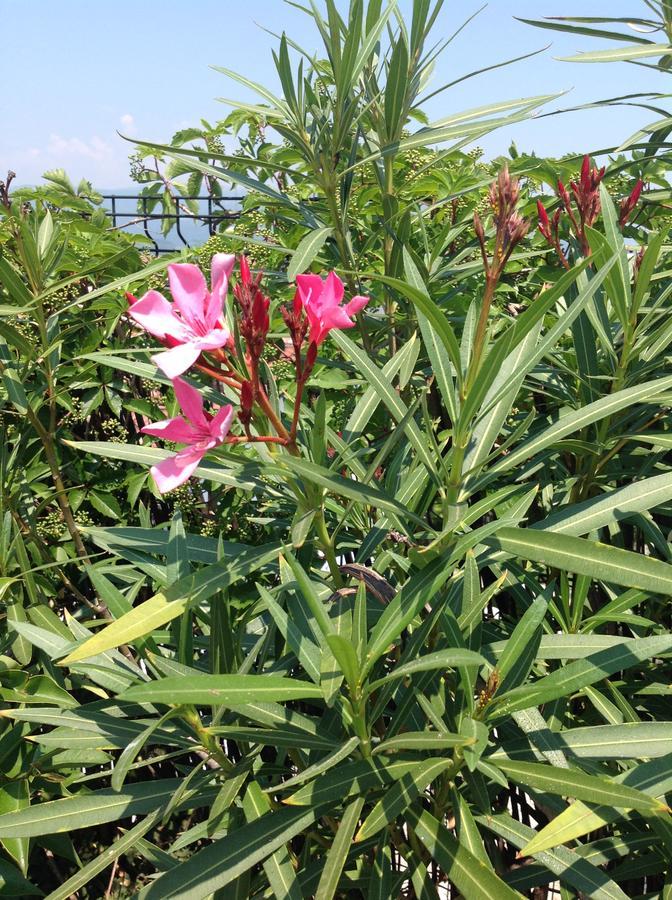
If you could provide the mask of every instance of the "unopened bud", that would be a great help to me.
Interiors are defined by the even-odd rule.
[[[540,232],[549,243],[552,241],[550,229],[550,221],[546,210],[542,203],[538,199],[537,203],[538,219],[539,219],[538,226]]]
[[[251,275],[249,265],[245,255],[241,255],[239,262],[240,270],[240,274],[242,283],[246,286],[250,284],[251,280]]]
[[[627,222],[638,202],[643,188],[643,181],[640,179],[631,193],[628,198],[624,198],[620,201],[619,218],[619,224],[622,228]]]
[[[304,372],[308,373],[311,371],[316,361],[318,349],[316,342],[311,342],[308,349],[306,356],[304,368]]]
[[[565,186],[562,181],[558,180],[557,185],[557,192],[566,210],[569,211],[571,206],[571,199],[569,194]]]
[[[484,246],[485,240],[485,235],[483,225],[478,212],[474,212],[473,220],[474,222],[474,229],[477,237],[480,243]]]

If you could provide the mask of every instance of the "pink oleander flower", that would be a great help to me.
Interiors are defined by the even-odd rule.
[[[228,288],[228,282],[235,260],[233,255],[220,253],[213,256],[211,266],[211,288],[209,292],[203,274],[195,264],[174,264],[168,266],[170,288],[174,303],[170,303],[158,291],[150,290],[141,298],[132,302],[128,314],[148,332],[170,348],[152,357],[153,362],[171,379],[178,377],[195,363],[203,351],[222,348],[230,342],[230,334],[223,321],[223,307]]]
[[[202,397],[198,390],[177,377],[172,383],[179,404],[184,415],[171,418],[143,427],[141,432],[166,440],[187,445],[174,456],[167,458],[150,469],[159,490],[163,494],[179,486],[189,479],[207,451],[223,443],[229,431],[233,417],[233,407],[229,404],[222,406],[214,416],[204,412]]]
[[[331,329],[346,329],[354,326],[353,317],[367,305],[369,298],[364,296],[355,296],[346,305],[340,305],[344,295],[344,284],[334,272],[330,272],[325,282],[316,274],[305,274],[296,276],[297,291],[310,325],[309,342],[319,346],[326,337]]]

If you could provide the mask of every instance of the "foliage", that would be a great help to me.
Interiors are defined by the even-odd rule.
[[[138,171],[158,197],[174,177],[204,177],[214,192],[228,181],[248,189],[243,220],[200,251],[201,265],[214,271],[207,289],[191,267],[171,268],[171,332],[150,292],[127,308],[121,291],[165,287],[164,261],[145,267],[130,241],[110,231],[89,185],[74,191],[61,177],[39,193],[4,195],[2,242],[3,529],[0,533],[1,588],[8,612],[1,634],[0,871],[7,896],[98,897],[111,890],[143,897],[540,897],[559,881],[563,897],[666,897],[672,885],[670,659],[671,397],[669,295],[665,155],[642,149],[614,156],[602,172],[589,157],[547,160],[512,149],[507,168],[464,153],[465,142],[538,106],[539,97],[425,124],[420,100],[433,53],[429,31],[441,4],[415,0],[410,24],[376,0],[351,3],[346,21],[329,0],[324,15],[309,4],[325,57],[305,53],[283,35],[277,55],[282,97],[258,87],[264,105],[241,104],[223,128],[251,127],[239,154],[225,155],[210,124],[163,147],[145,144]],[[174,472],[174,446],[155,446],[180,413],[164,373],[167,349],[199,339],[184,317],[213,311],[224,270],[234,287],[221,319],[198,334],[223,337],[179,377],[198,391],[208,413],[232,403],[236,419],[199,419],[197,395],[173,379],[183,416],[207,430],[184,439],[197,477],[164,498],[147,490],[147,470]],[[361,293],[370,299],[335,311],[338,294],[319,296],[315,272],[339,270],[348,302]],[[55,504],[68,533],[45,551],[36,524]],[[228,257],[243,241],[253,262],[273,262],[264,278]],[[112,414],[125,430],[110,440],[101,423]],[[61,306],[50,299],[72,283],[78,292]],[[85,404],[79,424],[67,417]]]

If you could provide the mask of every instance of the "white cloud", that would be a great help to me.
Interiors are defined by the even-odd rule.
[[[108,139],[97,135],[68,135],[52,132],[42,145],[15,146],[0,154],[0,172],[10,168],[17,173],[17,184],[35,184],[40,182],[42,174],[49,169],[63,168],[75,183],[82,177],[91,180],[95,187],[106,189],[116,189],[129,183],[129,170],[128,155],[133,147],[113,133]]]
[[[65,158],[81,158],[99,162],[113,158],[115,154],[111,145],[98,136],[93,136],[87,140],[77,137],[71,137],[65,138],[60,135],[52,133],[49,138],[46,150],[47,155],[56,157],[61,156]]]
[[[129,113],[124,113],[120,118],[120,122],[122,126],[127,134],[132,134],[135,128],[135,123],[133,115]]]

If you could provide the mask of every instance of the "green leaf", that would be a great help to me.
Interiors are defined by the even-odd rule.
[[[566,769],[561,770],[546,764],[514,760],[505,760],[497,759],[496,765],[505,772],[510,779],[533,789],[566,797],[572,797],[593,804],[605,804],[624,809],[633,809],[645,814],[652,814],[670,811],[666,805],[642,792],[604,777],[587,774],[578,770]]]
[[[275,853],[264,861],[263,866],[271,887],[275,896],[287,900],[302,900],[302,893],[286,847],[280,847]],[[248,821],[253,821],[270,812],[271,806],[269,799],[263,792],[257,782],[251,782],[248,786],[243,802],[246,817]]]
[[[333,634],[329,634],[326,639],[329,646],[347,683],[351,690],[356,690],[359,684],[360,674],[360,668],[357,656],[351,642],[341,635]]]
[[[446,874],[464,897],[470,900],[522,900],[522,895],[508,886],[493,871],[458,842],[448,830],[428,812],[424,811],[419,814],[413,808],[406,813],[409,823],[431,856]]]
[[[479,654],[470,650],[459,648],[451,648],[427,654],[402,665],[398,665],[379,680],[372,683],[368,686],[368,691],[371,692],[377,689],[392,679],[404,678],[420,672],[438,669],[444,670],[457,668],[463,666],[479,666],[485,664],[485,659]]]
[[[15,868],[4,859],[0,859],[0,890],[2,897],[13,897],[22,898],[34,896],[44,896],[43,891],[24,878]]]
[[[368,356],[353,342],[340,331],[334,330],[330,334],[343,352],[357,367],[366,380],[376,391],[396,421],[400,423],[407,413],[407,408],[400,398],[392,383],[386,378],[378,367],[372,363]],[[408,439],[421,460],[427,468],[430,474],[435,476],[435,464],[428,447],[428,442],[422,435],[415,421],[411,419],[406,426],[405,430]]]
[[[662,56],[670,52],[670,44],[649,44],[645,47],[638,43],[631,46],[622,48],[609,48],[611,49],[579,53],[573,56],[556,58],[560,61],[587,63],[596,63],[629,61],[654,56]]]
[[[131,702],[174,705],[187,704],[234,706],[247,703],[253,700],[270,701],[315,698],[323,696],[319,686],[299,680],[270,675],[194,675],[187,679],[183,677],[168,677],[154,682],[136,685],[121,694],[120,699]]]
[[[295,279],[297,275],[307,271],[325,243],[333,234],[334,229],[331,227],[323,227],[309,231],[301,241],[295,250],[287,270],[287,278],[291,281]]]
[[[636,481],[578,504],[570,504],[562,507],[542,521],[532,524],[530,528],[575,536],[579,536],[628,518],[634,513],[653,509],[672,499],[672,474],[667,473]]]
[[[347,497],[356,501],[386,510],[396,515],[404,521],[411,521],[426,529],[426,523],[417,515],[381,490],[371,485],[358,482],[340,475],[308,461],[288,456],[283,458],[282,465],[267,466],[267,470],[281,473],[285,478],[287,474],[286,469],[306,480],[333,492],[337,495]]]
[[[444,732],[419,731],[415,732],[408,731],[382,741],[374,750],[374,754],[408,750],[413,751],[418,750],[431,750],[438,751],[451,748],[464,746],[469,743],[472,739],[462,734],[455,734]]]
[[[629,900],[628,896],[609,877],[604,871],[582,858],[574,851],[565,847],[558,847],[551,852],[535,852],[535,857],[541,865],[560,879],[562,883],[569,885],[593,900]],[[516,821],[505,812],[478,817],[477,821],[490,831],[502,838],[515,847],[522,848],[534,835],[533,829]],[[524,871],[524,865],[520,871]]]
[[[168,871],[138,893],[139,900],[200,900],[229,884],[310,827],[318,816],[325,811],[324,807],[307,810],[303,809],[297,810],[282,809],[265,815],[236,829],[229,835],[212,843],[196,853],[184,862]]]
[[[15,781],[10,781],[0,788],[0,817],[5,816],[10,817],[30,807],[30,795],[29,782],[27,778],[21,778]],[[28,875],[28,864],[30,852],[30,845],[29,838],[23,836],[12,838],[2,838],[2,845],[6,851],[18,865],[24,875]],[[24,757],[24,764],[28,762]]]
[[[633,406],[638,403],[651,401],[672,387],[672,377],[668,376],[663,378],[619,391],[599,399],[577,410],[560,417],[558,421],[514,450],[501,460],[489,468],[489,476],[510,470],[571,434],[581,430],[601,419],[611,416],[622,409]]]
[[[391,760],[385,757],[379,756],[370,759],[344,764],[337,771],[325,774],[300,788],[297,792],[284,800],[284,804],[300,806],[314,806],[321,803],[328,802],[330,798],[337,798],[340,802],[352,793],[362,793],[369,789],[388,785],[404,775],[417,769],[419,763],[406,760]]]
[[[96,826],[130,816],[151,812],[168,803],[183,781],[178,778],[126,785],[122,792],[105,789],[61,799],[35,804],[28,808],[0,816],[0,838],[36,837]],[[180,809],[209,805],[216,795],[216,788],[199,786],[188,789],[179,805]]]
[[[63,442],[82,452],[113,459],[137,463],[149,467],[174,456],[174,452],[152,447],[130,444],[128,445],[110,442],[93,442],[85,441],[73,442],[65,441]],[[226,469],[204,462],[196,469],[194,475],[216,483],[227,485],[242,490],[253,490],[259,487],[258,482],[244,478],[245,474],[234,469]]]
[[[319,775],[333,767],[353,753],[359,745],[359,737],[352,737],[342,746],[330,753],[318,762],[313,764],[291,778],[279,784],[266,789],[267,792],[274,793],[289,789],[293,789],[296,785],[301,784]]]
[[[327,853],[319,883],[315,895],[315,900],[333,900],[337,892],[340,879],[352,841],[352,837],[357,826],[361,812],[365,802],[364,798],[356,798],[346,807],[340,820],[336,834]]]
[[[462,379],[462,371],[459,344],[447,316],[430,297],[410,254],[406,250],[404,258],[406,277],[409,283],[388,276],[376,275],[375,279],[393,288],[412,301],[414,305],[430,324],[433,329],[454,369],[459,385]]]
[[[389,604],[371,632],[362,673],[362,678],[367,675],[378,659],[399,636],[426,603],[432,603],[437,593],[451,574],[443,560],[437,559],[430,563],[418,573],[412,576]]]
[[[514,711],[527,709],[573,693],[606,677],[658,655],[669,653],[672,648],[672,635],[661,635],[652,637],[637,639],[617,645],[568,664],[531,684],[522,685],[494,699],[491,708],[496,715],[507,715]]]
[[[364,841],[376,834],[406,810],[415,799],[420,796],[435,779],[454,764],[452,758],[446,759],[431,759],[420,763],[414,771],[403,776],[394,784],[374,806],[362,825],[355,837],[356,842]]]
[[[483,543],[521,559],[525,559],[606,582],[649,591],[665,595],[669,594],[672,575],[672,565],[638,553],[567,535],[530,529],[503,527],[493,536],[484,538]]]
[[[93,859],[72,876],[60,885],[56,890],[49,894],[48,900],[67,900],[81,888],[87,884],[97,875],[104,870],[115,860],[127,852],[137,849],[139,840],[161,821],[162,810],[157,810],[149,815],[129,829],[103,852]]]
[[[97,633],[60,662],[62,666],[88,658],[104,651],[132,641],[143,636],[180,615],[190,605],[196,606],[218,591],[227,587],[277,556],[279,544],[244,549],[234,560],[217,563],[183,579],[165,590],[158,593]]]
[[[623,813],[612,805],[588,806],[583,801],[577,800],[572,803],[536,835],[532,836],[530,843],[525,846],[525,853],[536,853],[569,841],[604,827],[617,819],[623,817]],[[668,753],[665,757],[645,762],[618,775],[614,780],[663,800],[672,787],[671,763],[672,755]]]

